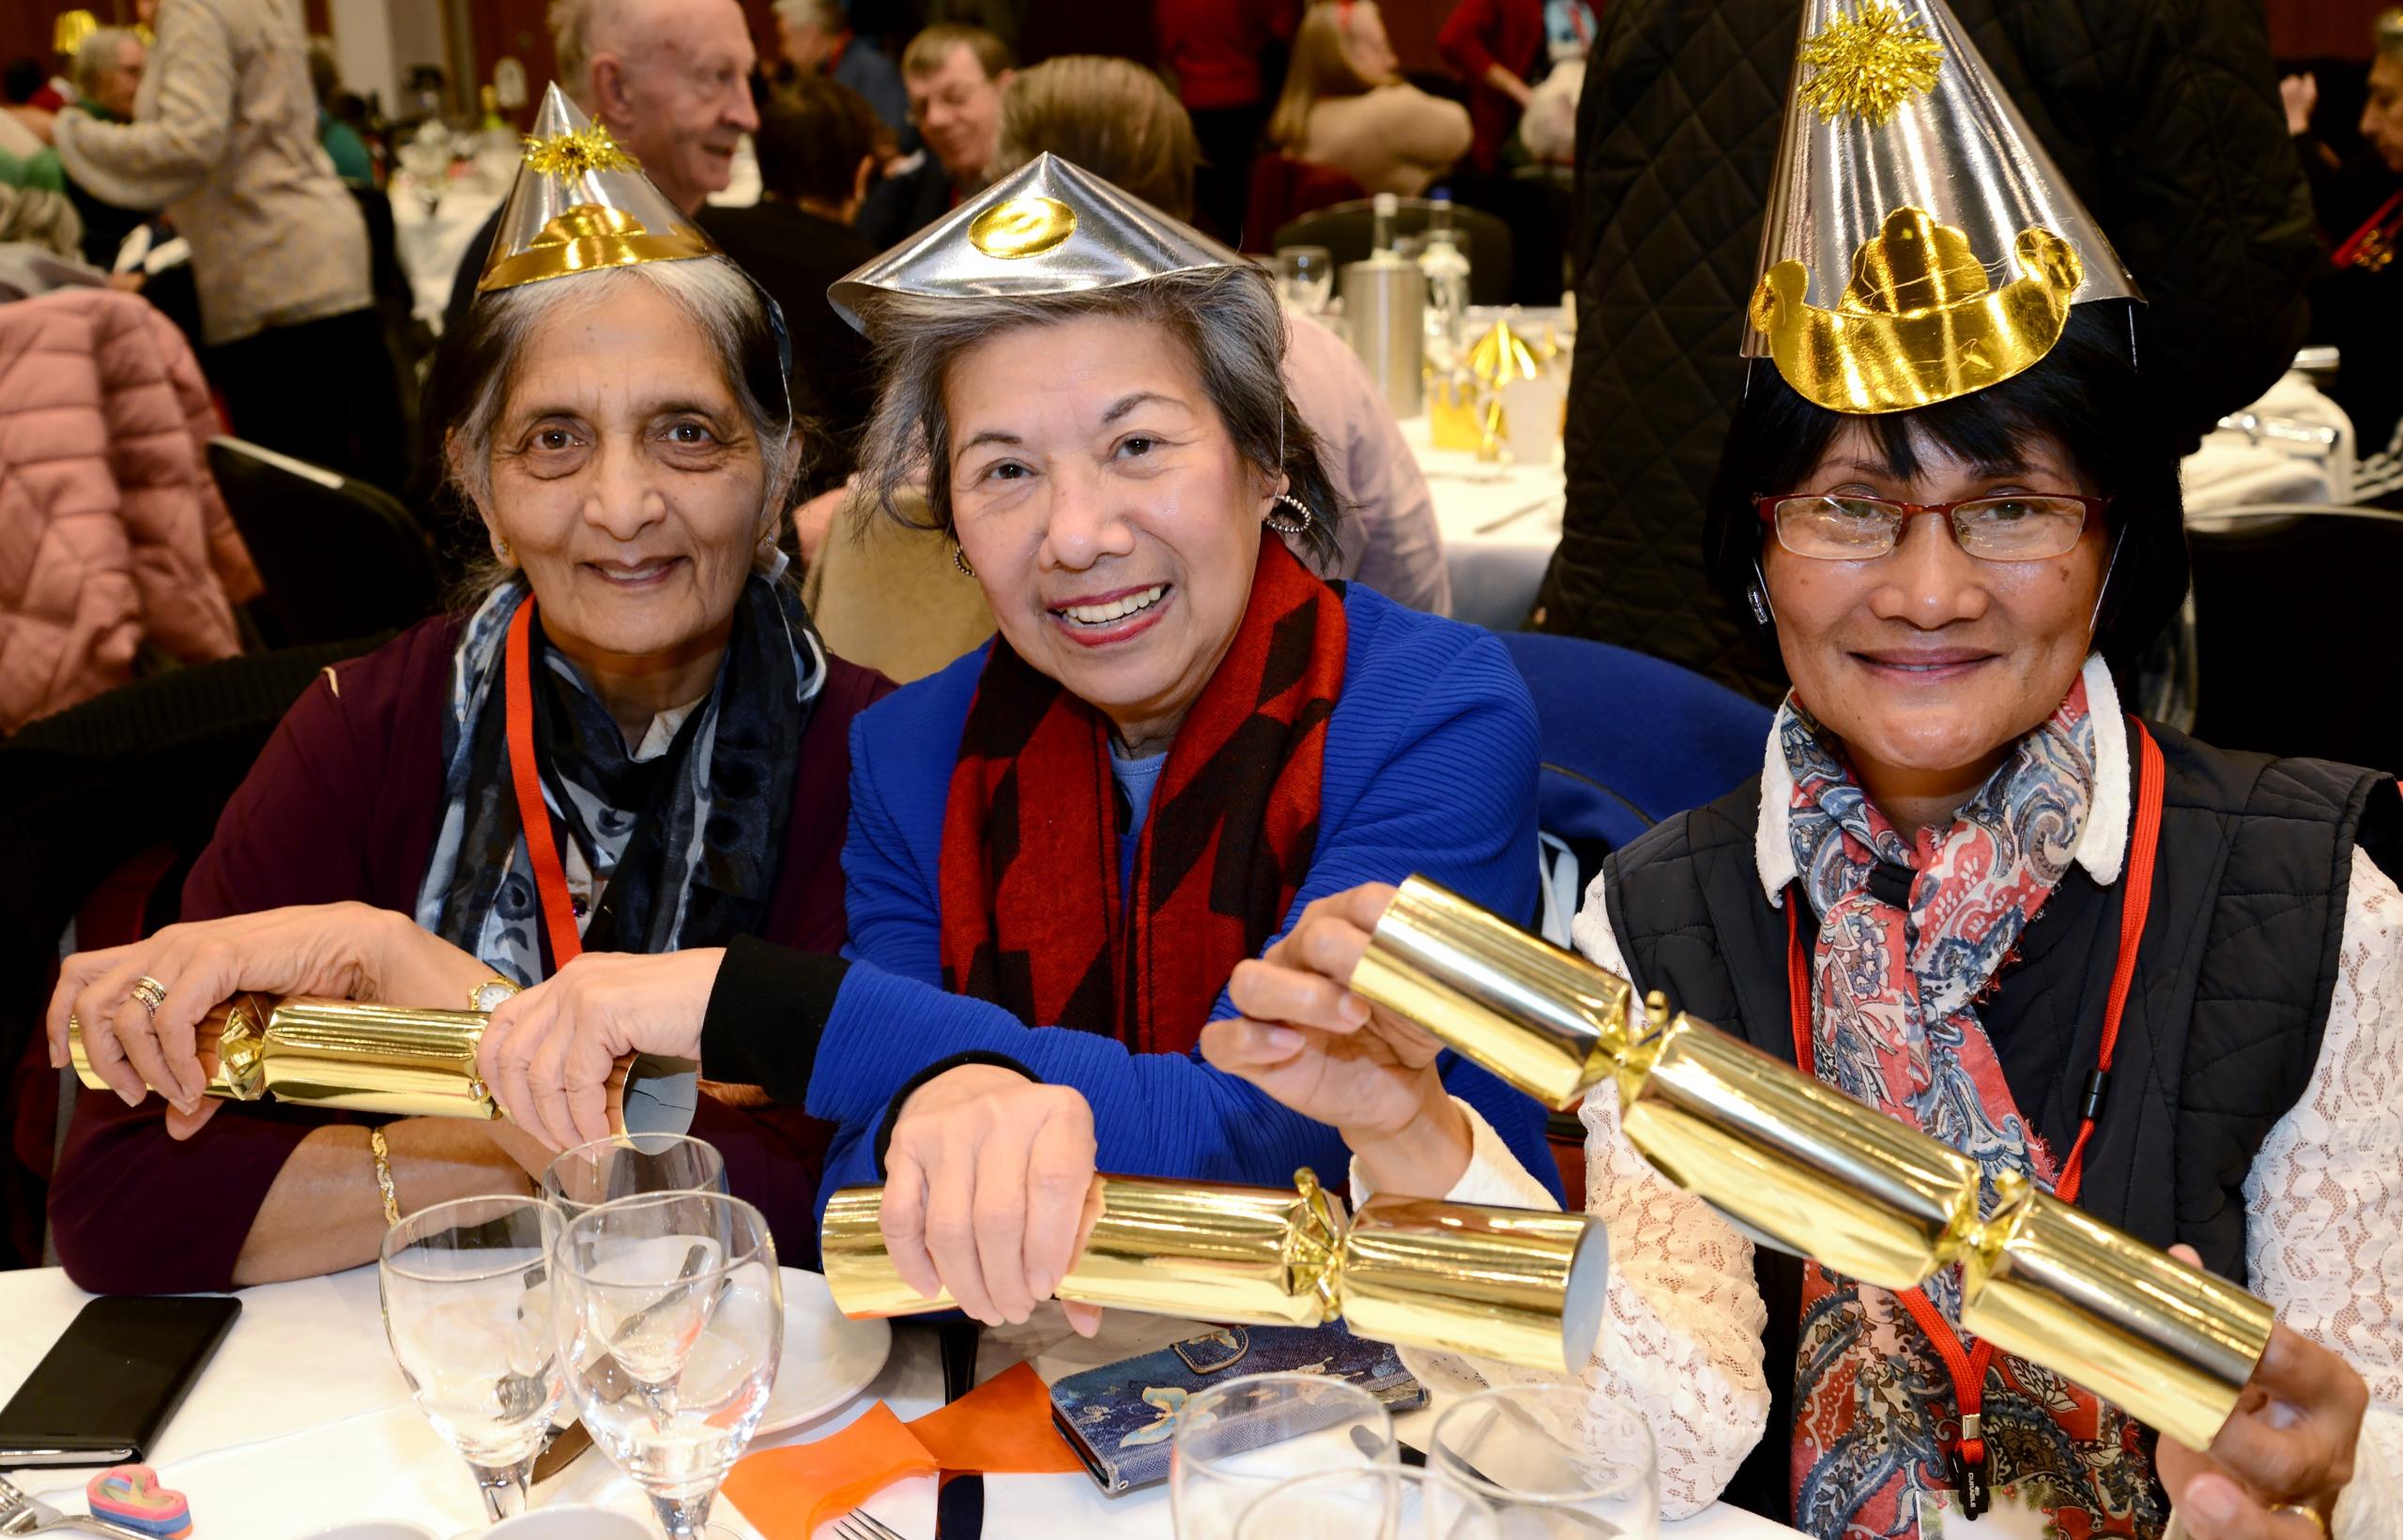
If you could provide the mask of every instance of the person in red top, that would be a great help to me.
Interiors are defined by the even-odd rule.
[[[1268,55],[1282,53],[1291,43],[1299,12],[1298,0],[1155,0],[1155,24],[1161,66],[1172,77],[1203,156],[1196,176],[1195,211],[1199,224],[1229,241],[1239,236],[1251,162],[1272,104],[1271,85],[1283,72]]]
[[[1462,0],[1437,36],[1438,48],[1446,61],[1471,86],[1470,108],[1475,133],[1471,156],[1480,171],[1496,171],[1503,150],[1532,97],[1532,86],[1555,64],[1569,58],[1584,59],[1595,32],[1599,5],[1583,0]]]

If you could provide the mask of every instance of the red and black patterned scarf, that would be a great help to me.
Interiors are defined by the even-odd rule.
[[[1112,1035],[1136,1053],[1190,1050],[1237,961],[1256,955],[1280,925],[1310,864],[1318,831],[1325,724],[1342,686],[1348,626],[1340,599],[1274,539],[1263,539],[1248,604],[1228,651],[1179,729],[1138,841],[1130,897],[1121,900],[1118,816],[1107,718],[996,640],[968,713],[946,810],[940,876],[941,963],[945,988],[1001,1003],[1030,1026],[1055,1025]]]

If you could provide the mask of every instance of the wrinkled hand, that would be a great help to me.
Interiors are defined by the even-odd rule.
[[[2237,1410],[2206,1452],[2198,1453],[2166,1436],[2159,1441],[2157,1460],[2160,1476],[2190,1540],[2323,1540],[2323,1528],[2304,1515],[2278,1509],[2291,1503],[2308,1507],[2326,1520],[2352,1473],[2352,1460],[2369,1395],[2363,1380],[2341,1357],[2280,1324],[2239,1401]],[[2171,1253],[2191,1265],[2200,1265],[2192,1248],[2178,1245]]]
[[[52,1067],[69,1064],[68,1020],[76,1020],[89,1064],[130,1106],[153,1090],[173,1104],[166,1124],[174,1137],[188,1137],[212,1117],[219,1104],[201,1095],[215,1064],[197,1033],[203,1017],[229,998],[244,991],[417,1003],[411,994],[438,987],[434,980],[481,971],[481,964],[397,914],[358,903],[285,907],[164,928],[135,944],[72,955],[64,964],[45,1020]],[[146,1009],[131,991],[145,975],[166,987],[155,1009]]]
[[[900,1109],[888,1148],[880,1229],[901,1277],[924,1297],[947,1290],[968,1315],[988,1325],[1025,1322],[1038,1302],[1049,1298],[1079,1250],[1089,1223],[1088,1199],[1094,1190],[1096,1148],[1091,1107],[1074,1089],[1038,1084],[1004,1067],[972,1064],[954,1068],[915,1090]],[[1098,1326],[1098,1309],[1070,1303],[1064,1307],[1073,1327],[1089,1337]]]
[[[2307,72],[2281,78],[2279,88],[2290,137],[2301,137],[2309,131],[2319,95],[2316,75]]]
[[[1443,1045],[1423,1030],[1351,993],[1347,983],[1396,889],[1370,883],[1315,901],[1263,958],[1239,963],[1230,982],[1231,998],[1243,1015],[1208,1024],[1200,1042],[1210,1064],[1249,1081],[1295,1112],[1336,1127],[1368,1166],[1379,1190],[1438,1197],[1455,1182],[1468,1157],[1468,1125],[1444,1090],[1435,1063]]]
[[[550,978],[505,1000],[492,1013],[478,1049],[478,1071],[508,1118],[555,1151],[610,1136],[613,1075],[621,1086],[619,1060],[635,1053],[697,1060],[704,1014],[725,951],[711,947],[659,954],[586,953],[572,960]]]

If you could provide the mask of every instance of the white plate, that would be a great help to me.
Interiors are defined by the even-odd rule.
[[[761,1436],[785,1430],[836,1409],[868,1386],[882,1369],[893,1345],[890,1323],[881,1319],[851,1321],[835,1307],[822,1275],[787,1266],[781,1269],[785,1317],[784,1342],[774,1387],[757,1431]]]

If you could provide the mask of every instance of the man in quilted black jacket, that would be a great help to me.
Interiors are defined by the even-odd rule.
[[[1783,690],[1777,663],[1704,576],[1700,514],[1745,373],[1738,350],[1799,23],[1799,0],[1615,0],[1604,10],[1579,113],[1576,256],[1579,328],[1566,442],[1569,498],[1566,530],[1538,602],[1537,629],[1588,636],[1656,654],[1770,701]],[[1951,0],[1951,8],[2151,301],[2140,311],[2145,375],[2191,440],[2263,392],[2288,365],[2305,330],[2305,288],[2317,250],[2307,187],[2288,136],[2258,0]]]

